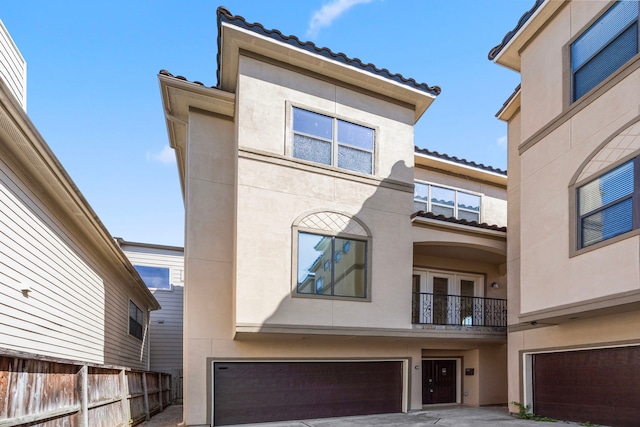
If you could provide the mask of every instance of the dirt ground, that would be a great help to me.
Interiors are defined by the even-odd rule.
[[[138,425],[140,426],[149,427],[176,427],[182,423],[182,417],[183,405],[169,405],[163,412],[159,413],[152,417],[150,421],[146,421]]]

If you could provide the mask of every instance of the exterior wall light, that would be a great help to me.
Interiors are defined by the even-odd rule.
[[[495,281],[491,283],[491,287],[495,289],[499,288],[501,286],[496,282]]]

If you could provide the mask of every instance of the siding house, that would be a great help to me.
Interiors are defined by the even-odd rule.
[[[457,403],[474,406],[507,403],[506,354],[506,172],[414,146],[413,127],[441,90],[283,34],[218,8],[218,84],[211,88],[161,70],[159,80],[170,143],[175,150],[186,211],[184,321],[184,421],[189,427],[417,410],[434,403]]]
[[[183,344],[183,306],[184,284],[184,249],[179,247],[126,241],[120,238],[115,239],[141,277],[162,308],[150,313],[149,331],[149,367],[150,371],[168,373],[172,375],[172,401],[180,401],[182,394]]]
[[[25,63],[3,26],[0,32],[0,55],[3,59],[0,71],[0,197],[0,357],[44,357],[60,361],[88,363],[94,365],[114,365],[143,370],[148,368],[147,326],[150,311],[161,308],[142,280],[75,185],[26,114],[25,109]]]
[[[618,426],[637,426],[640,407],[638,384],[640,377],[640,225],[639,207],[640,103],[639,4],[638,0],[564,1],[538,0],[519,22],[489,54],[489,59],[521,74],[521,84],[496,116],[508,123],[508,156],[509,172],[508,194],[509,378],[509,400],[531,405],[534,413],[555,418]]]

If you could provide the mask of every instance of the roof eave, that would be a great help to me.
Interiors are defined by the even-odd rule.
[[[420,165],[450,172],[456,174],[462,175],[502,186],[507,186],[507,175],[484,170],[452,161],[447,160],[421,153],[415,152],[414,157],[415,165]]]
[[[247,52],[298,68],[307,70],[324,76],[404,103],[414,109],[414,122],[417,122],[435,99],[436,95],[382,76],[326,57],[316,53],[305,50],[238,26],[223,20],[220,24],[220,40],[219,85],[222,90],[229,92],[235,92],[237,86],[239,59],[242,52]]]
[[[509,39],[502,44],[495,47],[490,54],[490,58],[496,63],[520,73],[521,66],[520,57],[521,51],[524,47],[537,33],[545,24],[545,23],[555,15],[557,11],[566,5],[565,0],[545,0],[540,5],[536,4],[528,17],[528,12],[521,18],[526,20],[518,24],[513,34],[509,33],[504,37]]]
[[[235,114],[235,94],[226,92],[216,88],[209,88],[197,83],[187,81],[180,77],[175,77],[163,70],[158,75],[163,107],[170,146],[175,150],[181,189],[184,202],[185,190],[186,152],[189,112],[193,108],[222,116],[233,118]]]

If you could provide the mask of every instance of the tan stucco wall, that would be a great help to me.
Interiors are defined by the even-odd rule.
[[[380,187],[380,179],[392,179],[411,184],[412,142],[412,110],[323,81],[249,58],[241,57],[238,90],[238,135],[240,149],[254,151],[253,156],[245,156],[241,151],[238,163],[238,187],[236,292],[237,322],[241,324],[260,325],[264,324],[366,327],[383,328],[409,327],[411,305],[410,286],[394,288],[389,283],[411,283],[411,226],[409,218],[412,196],[410,192]],[[293,287],[292,268],[297,248],[291,225],[301,216],[316,211],[335,211],[359,218],[371,232],[371,301],[343,301],[312,298],[291,298]],[[289,103],[372,125],[376,130],[376,173],[373,179],[363,179],[335,168],[320,167],[291,159],[287,146],[291,144],[287,123]],[[262,156],[261,152],[268,152],[277,158]],[[254,123],[269,123],[265,129]]]
[[[508,400],[522,402],[530,380],[522,371],[523,353],[640,343],[640,334],[637,329],[640,312],[603,316],[582,307],[583,302],[594,299],[604,299],[640,290],[640,237],[631,235],[593,250],[576,251],[575,230],[575,212],[572,208],[574,192],[573,182],[586,160],[595,154],[603,144],[640,116],[640,72],[637,68],[637,59],[621,69],[621,75],[608,78],[592,93],[573,103],[568,103],[569,79],[568,44],[612,1],[575,1],[568,3],[525,46],[521,53],[522,84],[521,95],[521,110],[509,117],[508,249],[509,323],[513,329],[508,336]],[[553,327],[541,320],[535,324],[521,321],[520,315],[551,316],[560,306],[571,307],[577,320],[561,319],[559,324]]]
[[[563,51],[571,36],[584,27],[608,2],[585,2],[577,1],[562,9],[540,34],[529,43],[522,53],[522,124],[518,138],[512,125],[510,136],[516,136],[510,143],[511,147],[549,125],[549,133],[528,147],[521,155],[521,171],[518,178],[510,164],[510,185],[520,177],[521,201],[520,205],[521,291],[520,301],[522,313],[533,312],[561,305],[640,289],[639,259],[640,253],[638,238],[632,237],[597,250],[570,257],[570,252],[575,249],[576,242],[570,238],[571,216],[576,215],[570,209],[572,179],[583,163],[607,139],[615,136],[624,125],[639,115],[640,95],[637,89],[640,85],[640,71],[636,71],[596,98],[587,96],[569,106],[562,98],[568,84],[568,76],[563,75],[563,55],[568,54],[568,49]],[[511,210],[518,207],[510,201]],[[565,114],[553,122],[560,113]]]

